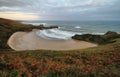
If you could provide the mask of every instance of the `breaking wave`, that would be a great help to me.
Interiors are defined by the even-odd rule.
[[[70,32],[57,29],[49,29],[47,30],[40,30],[36,32],[37,35],[45,39],[53,39],[66,40],[71,39],[71,37],[75,35],[76,34],[78,34],[74,32]]]
[[[81,33],[69,31],[65,31],[61,30],[59,28],[57,29],[50,29],[40,30],[36,32],[37,35],[45,39],[54,40],[67,40],[72,39],[70,38],[76,34],[82,35],[83,34],[93,34],[102,35],[105,33],[95,32],[81,32]]]
[[[78,28],[82,28],[79,26],[75,26],[75,28],[80,29]]]

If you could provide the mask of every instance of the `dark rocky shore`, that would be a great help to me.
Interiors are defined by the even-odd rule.
[[[103,35],[99,35],[87,34],[80,35],[76,35],[72,37],[73,39],[86,41],[98,44],[102,45],[100,44],[106,44],[115,42],[114,38],[115,39],[120,38],[120,34],[119,34],[115,32],[109,31]]]

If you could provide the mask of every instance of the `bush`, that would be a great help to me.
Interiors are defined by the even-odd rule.
[[[9,73],[11,73],[11,77],[18,77],[18,72],[14,70],[13,70]]]

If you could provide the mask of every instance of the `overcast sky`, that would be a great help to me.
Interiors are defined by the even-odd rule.
[[[15,19],[20,20],[120,20],[120,0],[0,0],[0,17],[5,18]]]

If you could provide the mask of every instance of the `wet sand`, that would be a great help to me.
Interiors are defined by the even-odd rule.
[[[71,39],[69,40],[50,40],[44,39],[39,36],[36,35],[36,31],[38,30],[35,30],[31,32],[17,32],[12,35],[9,39],[8,41],[8,45],[13,49],[17,51],[28,50],[70,50],[83,49],[92,47],[96,47],[97,45],[95,44],[83,41],[79,41]]]

